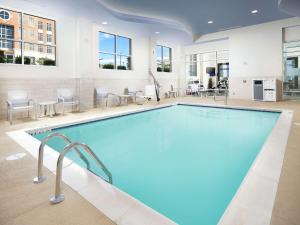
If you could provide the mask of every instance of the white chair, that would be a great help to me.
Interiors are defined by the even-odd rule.
[[[28,94],[26,91],[20,91],[22,90],[18,91],[10,91],[8,92],[7,105],[7,120],[11,121],[10,122],[11,125],[12,123],[13,110],[14,111],[27,111],[28,113],[28,118],[29,116],[29,111],[32,110],[34,114],[34,119],[36,119],[37,118],[36,113],[36,109],[35,102],[31,99],[29,99]]]
[[[102,88],[100,87],[95,89],[96,95],[96,105],[100,102],[101,107],[102,106],[104,102],[106,107],[109,105],[121,105],[121,101],[122,99],[119,95],[109,92],[104,88]]]
[[[171,86],[171,90],[168,92],[169,94],[168,93],[169,97],[170,99],[172,95],[175,99],[176,98],[178,93],[177,92],[174,88],[172,84]]]
[[[76,106],[76,110],[79,111],[79,97],[75,96],[73,92],[70,89],[66,88],[60,88],[62,89],[57,89],[57,93],[58,103],[62,103],[62,115],[64,115],[65,106],[72,106],[72,110],[74,106]]]
[[[199,85],[197,84],[191,84],[189,85],[190,87],[192,96],[193,95],[197,95],[198,97],[199,93]]]
[[[95,91],[96,97],[95,95],[96,101],[96,106],[97,106],[99,102],[102,107],[104,102],[106,107],[107,107],[108,97],[108,91],[103,88],[96,88]]]
[[[144,104],[145,101],[152,101],[150,100],[155,99],[156,94],[155,89],[155,85],[146,85],[145,87],[145,91],[144,93],[140,92],[137,93],[136,98],[136,102],[139,106],[140,105]]]
[[[135,87],[129,87],[128,89],[128,93],[123,92],[125,93],[123,94],[127,94],[131,96],[133,102],[136,102],[137,96],[139,94],[143,94],[143,91],[139,90]]]

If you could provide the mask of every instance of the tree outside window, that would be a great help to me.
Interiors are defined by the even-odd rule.
[[[171,72],[172,68],[172,50],[171,48],[159,45],[156,46],[157,62],[157,72]]]
[[[110,69],[127,70],[131,70],[131,39],[129,38],[124,37],[111,34],[103,32],[99,32],[99,52],[98,50],[99,58],[99,67],[103,69]]]

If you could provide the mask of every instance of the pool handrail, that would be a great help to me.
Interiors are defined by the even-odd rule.
[[[112,184],[112,175],[110,172],[102,162],[95,154],[89,146],[83,143],[78,142],[75,142],[68,144],[60,154],[58,159],[57,162],[56,175],[55,194],[54,196],[49,199],[52,204],[56,204],[61,202],[64,201],[64,196],[61,192],[62,169],[63,161],[65,155],[70,151],[74,149],[78,146],[84,149],[97,163],[101,168],[108,178],[108,180],[100,176],[103,180],[111,184]]]
[[[38,172],[37,177],[34,178],[33,181],[35,184],[43,182],[46,178],[47,177],[43,176],[43,164],[44,152],[44,148],[47,142],[51,139],[55,137],[58,137],[62,139],[68,144],[72,143],[72,141],[66,136],[60,133],[56,132],[49,135],[43,139],[42,139],[41,143],[39,147],[38,164]],[[75,147],[76,152],[79,156],[86,164],[88,169],[90,168],[90,165],[88,159]]]

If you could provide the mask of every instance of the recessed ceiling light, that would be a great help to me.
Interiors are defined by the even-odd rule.
[[[160,32],[156,31],[155,34],[160,34]]]
[[[252,10],[251,13],[254,14],[258,13],[258,10]]]
[[[208,24],[213,24],[213,21],[211,19],[209,22],[208,20]]]
[[[105,21],[102,22],[103,25],[107,25],[108,23]]]

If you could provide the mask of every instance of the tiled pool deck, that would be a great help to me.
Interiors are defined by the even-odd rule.
[[[127,107],[109,108],[104,110],[98,109],[91,110],[87,112],[69,114],[65,117],[60,116],[53,118],[44,118],[38,121],[16,121],[13,126],[9,126],[8,122],[0,122],[0,142],[2,147],[0,153],[0,167],[1,171],[0,180],[0,224],[58,224],[62,225],[67,224],[114,224],[95,208],[74,191],[66,185],[64,185],[64,192],[67,196],[67,200],[56,206],[51,206],[48,202],[49,196],[53,194],[54,186],[54,175],[46,170],[48,179],[45,183],[33,186],[32,182],[32,178],[36,171],[36,160],[29,154],[21,160],[13,161],[6,161],[5,158],[9,155],[21,152],[26,152],[12,140],[6,136],[6,132],[21,129],[54,124],[61,122],[65,122],[87,117],[107,115],[150,106],[152,104],[148,104],[141,106],[131,105]],[[300,177],[298,172],[300,167],[300,155],[299,151],[300,141],[300,126],[296,123],[300,122],[300,102],[289,102],[269,103],[246,101],[230,100],[228,104],[249,107],[255,107],[289,109],[294,111],[294,119],[287,147],[282,173],[279,184],[272,220],[272,224],[299,224],[300,218],[298,211],[300,207],[300,199],[299,195],[300,185]],[[212,100],[208,99],[194,98],[187,97],[170,101],[183,101],[214,104]],[[243,221],[236,220],[236,224],[244,224]]]

